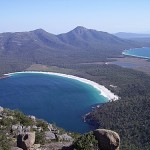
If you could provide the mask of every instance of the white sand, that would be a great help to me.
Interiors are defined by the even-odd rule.
[[[87,79],[78,77],[71,75],[64,74],[60,73],[48,72],[32,71],[25,71],[23,72],[17,72],[5,74],[6,75],[11,75],[17,73],[37,73],[46,74],[59,76],[69,78],[74,79],[79,81],[90,85],[97,89],[99,92],[100,90],[101,95],[105,97],[110,101],[114,101],[119,99],[120,98],[105,87],[101,85],[100,85],[97,83]]]

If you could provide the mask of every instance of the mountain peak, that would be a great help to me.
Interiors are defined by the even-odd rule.
[[[46,32],[44,29],[40,28],[32,31],[36,33],[41,33]]]
[[[73,30],[86,30],[88,29],[82,26],[78,26]]]
[[[82,26],[77,26],[76,28],[71,31],[75,31],[77,33],[81,34],[86,31],[88,30],[88,29]]]

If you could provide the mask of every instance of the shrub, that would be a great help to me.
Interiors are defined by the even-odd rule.
[[[0,136],[0,150],[9,150],[11,146],[10,145],[10,140],[8,140],[6,135],[2,134]]]
[[[37,124],[35,124],[39,127],[42,127],[43,130],[46,131],[48,130],[48,126],[47,122],[46,122],[42,120],[37,120]]]
[[[13,112],[15,113],[14,114],[17,119],[21,124],[25,126],[29,126],[34,125],[34,121],[30,118],[26,116],[21,112],[17,110]]]
[[[44,145],[45,143],[45,136],[44,132],[36,132],[35,143],[41,144]]]
[[[93,136],[93,132],[91,132],[86,134],[85,134],[81,136],[74,142],[73,147],[74,149],[79,150],[79,149],[82,150],[98,150],[99,149],[98,146],[98,141],[96,140],[94,134]]]

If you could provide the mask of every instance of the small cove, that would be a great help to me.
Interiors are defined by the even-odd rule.
[[[67,130],[77,132],[84,133],[89,131],[90,129],[89,125],[83,122],[82,116],[91,111],[91,107],[96,105],[100,103],[104,103],[108,101],[108,99],[102,96],[98,90],[89,85],[76,80],[58,76],[45,74],[35,73],[37,74],[31,73],[26,73],[18,74],[16,73],[7,78],[1,79],[0,82],[0,105],[7,108],[14,109],[18,109],[22,111],[28,115],[35,115],[36,117],[44,119],[51,123],[55,123],[59,126]]]

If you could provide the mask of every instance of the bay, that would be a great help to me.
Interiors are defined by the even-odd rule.
[[[91,107],[96,105],[100,103],[104,103],[108,101],[107,98],[103,97],[100,92],[90,85],[80,82],[80,81],[63,77],[52,75],[36,73],[24,73],[18,74],[16,73],[7,78],[1,79],[0,82],[0,106],[7,108],[14,109],[18,109],[28,115],[33,115],[39,118],[44,119],[50,123],[54,123],[58,126],[63,128],[69,131],[84,133],[90,131],[91,127],[87,124],[83,122],[82,116],[91,111]]]
[[[123,53],[124,55],[135,56],[135,57],[148,58],[149,60],[150,56],[150,47],[145,47],[141,48],[136,48],[128,50],[125,50]]]

